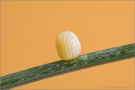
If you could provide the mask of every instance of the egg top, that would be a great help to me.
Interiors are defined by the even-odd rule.
[[[81,51],[81,46],[78,38],[73,32],[67,31],[65,31],[61,33],[57,36],[56,41],[56,47],[59,57],[64,60],[70,60],[75,58],[79,56],[77,55],[79,55]]]

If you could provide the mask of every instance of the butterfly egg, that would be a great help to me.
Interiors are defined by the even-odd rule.
[[[57,36],[56,41],[56,47],[59,57],[64,60],[71,60],[78,57],[81,51],[81,47],[80,42],[77,36],[72,32],[68,31],[65,31],[61,33]]]

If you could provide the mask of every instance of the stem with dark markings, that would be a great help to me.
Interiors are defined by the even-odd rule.
[[[122,59],[124,59],[131,58],[135,56],[135,43],[127,45],[121,46],[120,46],[108,49],[95,52],[82,55],[75,59],[70,61],[66,61],[62,60],[39,66],[35,67],[25,70],[8,75],[4,76],[0,78],[0,88],[3,89],[8,89],[22,85],[39,80],[47,78],[58,75],[63,74],[65,73],[74,71],[86,68],[103,64],[111,62],[118,61]]]

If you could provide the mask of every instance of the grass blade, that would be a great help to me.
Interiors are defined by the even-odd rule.
[[[131,58],[135,56],[135,44],[133,43],[134,44],[123,45],[125,46],[120,46],[108,49],[95,52],[82,55],[75,59],[70,61],[66,61],[62,60],[39,66],[35,67],[29,69],[14,73],[9,75],[3,76],[0,79],[0,88],[3,89],[8,89],[16,87],[22,85],[39,80],[47,78],[58,75],[63,74],[65,73],[74,71],[86,68],[103,64],[111,62],[118,61],[124,59]]]

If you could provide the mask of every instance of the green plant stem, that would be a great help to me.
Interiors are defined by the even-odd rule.
[[[35,67],[25,70],[8,75],[4,76],[0,78],[0,85],[1,89],[9,89],[18,86],[22,85],[39,80],[47,78],[58,75],[63,74],[65,73],[74,71],[86,68],[103,64],[111,62],[118,61],[122,59],[124,59],[131,58],[135,56],[135,43],[127,45],[121,46],[120,46],[108,49],[95,52],[82,55],[75,59],[70,61],[66,61],[62,60],[39,66]]]

